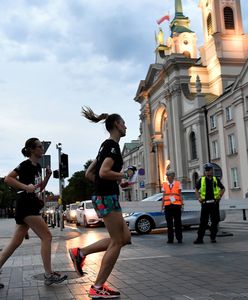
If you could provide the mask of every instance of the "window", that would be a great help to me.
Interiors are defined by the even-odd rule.
[[[232,114],[232,108],[233,107],[230,106],[226,107],[225,111],[226,115],[226,122],[231,121],[233,119]]]
[[[211,129],[215,129],[216,127],[216,115],[211,115],[210,118],[210,127]]]
[[[219,155],[218,142],[217,140],[213,141],[212,142],[212,158],[214,159],[219,158]]]
[[[196,184],[199,179],[199,176],[197,172],[194,172],[193,175],[193,186],[194,188]]]
[[[238,188],[239,186],[238,181],[238,177],[237,168],[235,167],[233,168],[231,168],[231,184],[232,188]]]
[[[196,141],[196,137],[194,132],[191,132],[190,137],[191,154],[191,159],[197,159],[197,150]]]
[[[207,18],[207,27],[208,35],[211,35],[213,33],[212,24],[212,18],[210,13]]]
[[[235,137],[234,134],[230,134],[229,136],[228,134],[228,150],[229,152],[227,153],[231,154],[235,154],[237,152],[236,149]]]
[[[245,99],[246,108],[246,112],[248,112],[248,96],[246,96]]]
[[[234,28],[234,21],[233,10],[229,7],[225,7],[224,10],[224,15],[225,29],[229,29],[233,30]]]

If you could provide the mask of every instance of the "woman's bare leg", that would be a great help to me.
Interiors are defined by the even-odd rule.
[[[52,273],[51,260],[51,248],[52,236],[49,230],[47,225],[41,216],[29,216],[24,219],[25,221],[41,240],[41,256],[42,258],[45,271],[48,274]]]
[[[109,238],[105,238],[92,244],[88,246],[79,249],[82,251],[82,252],[84,256],[94,253],[103,252],[101,251],[106,251],[110,243],[111,239]]]
[[[2,267],[7,260],[20,245],[21,245],[26,234],[28,232],[29,226],[25,224],[21,225],[17,224],[15,230],[14,234],[11,239],[8,245],[5,247],[1,253],[0,258],[0,268]]]
[[[104,218],[104,222],[107,229],[110,235],[110,241],[106,252],[103,257],[98,275],[94,285],[99,286],[105,283],[113,268],[119,255],[121,248],[125,245],[129,243],[131,238],[131,234],[122,216],[122,212],[112,212],[105,217]]]

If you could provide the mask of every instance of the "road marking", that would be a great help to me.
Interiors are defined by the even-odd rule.
[[[118,258],[118,261],[133,260],[138,260],[142,259],[142,260],[146,259],[161,258],[167,258],[172,256],[170,255],[159,255],[157,256],[153,256],[137,257],[122,258]]]

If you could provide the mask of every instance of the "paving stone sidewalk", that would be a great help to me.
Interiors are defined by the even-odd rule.
[[[248,222],[243,220],[242,211],[228,213],[226,220],[220,224],[220,232],[232,233],[217,237],[217,244],[211,244],[207,235],[204,245],[192,245],[196,235],[196,228],[182,232],[184,236],[183,244],[167,244],[165,230],[160,230],[148,235],[132,235],[132,245],[124,247],[113,271],[108,281],[111,286],[120,290],[122,299],[144,300],[148,299],[191,300],[243,300],[248,299],[248,287],[247,283],[248,273]],[[77,229],[74,225],[66,228],[61,232],[59,228],[50,229],[53,234],[52,261],[55,270],[68,274],[68,279],[63,284],[47,287],[43,284],[43,269],[40,254],[40,240],[30,231],[30,240],[25,240],[23,244],[5,264],[0,275],[0,282],[5,283],[5,288],[0,290],[0,300],[24,300],[89,299],[86,292],[95,278],[101,261],[102,253],[92,255],[87,258],[85,270],[87,274],[83,277],[78,277],[74,271],[67,250],[71,247],[89,244],[94,241],[107,236],[105,228]],[[14,228],[14,219],[0,219],[0,249],[6,245]]]

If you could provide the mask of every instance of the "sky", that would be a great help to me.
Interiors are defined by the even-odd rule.
[[[89,106],[97,113],[120,113],[126,123],[128,135],[120,141],[121,150],[124,144],[139,138],[140,116],[140,105],[133,100],[135,96],[140,80],[145,79],[150,64],[155,63],[155,31],[159,31],[156,20],[169,13],[172,19],[174,15],[174,1],[170,0],[70,0],[0,0],[0,177],[5,176],[25,159],[20,151],[29,137],[37,137],[42,141],[52,141],[46,153],[51,156],[51,169],[58,169],[58,151],[55,146],[61,142],[63,152],[69,155],[69,167],[70,177],[74,172],[83,170],[85,162],[95,158],[101,142],[109,136],[103,123],[92,124],[81,116],[81,106]],[[182,0],[184,15],[189,17],[191,21],[190,29],[196,32],[198,39],[198,47],[203,44],[201,11],[198,6],[198,0]],[[241,0],[244,32],[248,34],[248,1]],[[51,178],[46,190],[58,193],[59,189],[58,180]],[[160,25],[165,33],[165,39],[169,34],[169,22],[165,21]]]

